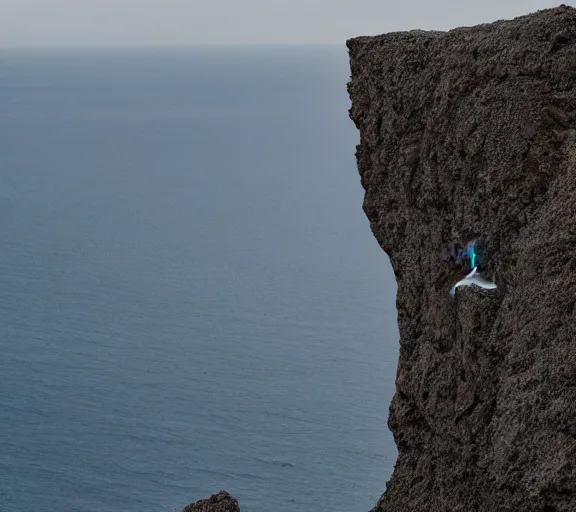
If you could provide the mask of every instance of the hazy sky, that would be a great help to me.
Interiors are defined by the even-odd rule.
[[[442,30],[464,25],[472,25],[523,14],[539,9],[557,6],[561,2],[548,0],[286,0],[0,0],[0,46],[100,46],[230,44],[305,44],[342,43],[349,37],[417,28]],[[563,2],[571,6],[575,2]]]

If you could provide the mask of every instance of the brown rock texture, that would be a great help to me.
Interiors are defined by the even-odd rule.
[[[238,501],[225,491],[221,491],[217,494],[214,494],[209,498],[189,505],[183,509],[183,512],[240,512],[240,509]]]
[[[398,282],[397,306],[400,335],[400,356],[389,424],[400,452],[393,475],[374,512],[576,512],[576,50],[576,9],[562,6],[515,19],[445,32],[415,31],[349,39],[351,116],[361,134],[356,158],[365,194],[363,208],[379,243],[389,256]],[[474,287],[459,288],[454,299],[448,295],[448,278],[455,270],[442,255],[448,243],[465,243],[477,237],[484,239],[490,273],[499,286],[494,292]]]

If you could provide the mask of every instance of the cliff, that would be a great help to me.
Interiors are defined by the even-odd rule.
[[[442,33],[417,31],[349,39],[351,118],[361,133],[356,160],[365,192],[364,209],[376,239],[389,256],[398,282],[397,305],[400,336],[400,356],[389,422],[400,454],[392,477],[374,512],[492,511],[576,512],[576,177],[576,9],[564,6],[515,19]],[[446,247],[481,238],[485,246],[486,270],[499,288],[487,291],[473,286],[458,288],[454,298],[449,295],[450,279],[460,271],[446,255]]]

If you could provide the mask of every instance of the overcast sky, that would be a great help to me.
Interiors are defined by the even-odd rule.
[[[309,44],[342,43],[349,37],[418,28],[443,30],[464,25],[471,25],[524,14],[539,9],[557,6],[561,2],[548,0],[257,0],[0,0],[0,46],[101,46],[231,44]]]

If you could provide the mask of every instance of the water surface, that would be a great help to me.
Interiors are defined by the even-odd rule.
[[[394,305],[395,285],[387,259],[374,240],[361,209],[362,193],[353,158],[358,135],[347,115],[348,58],[344,47],[319,48],[213,49],[147,51],[0,52],[0,394],[0,510],[8,512],[46,510],[57,512],[169,512],[224,488],[239,498],[244,512],[365,511],[373,506],[391,472],[396,453],[385,420],[393,390],[398,338]]]

